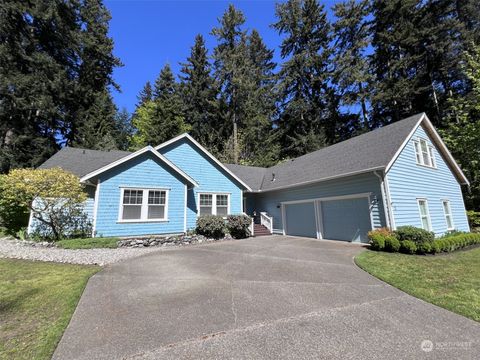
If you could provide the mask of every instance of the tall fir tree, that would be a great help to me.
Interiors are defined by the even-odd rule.
[[[182,103],[177,84],[171,69],[170,65],[167,64],[161,71],[155,82],[153,94],[153,100],[145,102],[137,108],[132,120],[133,125],[135,130],[130,139],[131,143],[131,149],[136,150],[144,146],[149,145],[156,146],[182,133],[190,131],[190,126],[185,123],[182,108]]]
[[[331,85],[331,59],[332,51],[330,47],[331,35],[331,26],[327,19],[324,7],[315,0],[290,0],[284,3],[277,4],[276,13],[278,20],[273,26],[284,38],[280,47],[282,58],[286,59],[279,73],[279,85],[281,100],[278,127],[281,133],[282,157],[295,157],[318,149],[334,141],[337,116],[338,101]]]
[[[334,56],[334,80],[341,99],[341,104],[350,108],[360,108],[358,119],[348,128],[348,132],[353,134],[358,130],[368,128],[369,122],[369,91],[368,86],[371,81],[371,77],[368,60],[366,53],[367,49],[370,44],[370,27],[367,18],[370,13],[370,0],[347,0],[347,1],[335,4],[333,9],[336,20],[334,24],[335,47]]]
[[[276,78],[274,72],[276,64],[273,60],[273,50],[268,49],[259,33],[254,28],[247,39],[247,49],[249,65],[248,80],[250,87],[247,92],[247,97],[245,101],[245,124],[242,130],[243,143],[243,147],[240,152],[240,162],[260,166],[269,166],[274,164],[278,160],[279,146],[273,126],[273,121],[276,111],[276,99],[275,92]]]
[[[183,109],[185,117],[185,122],[191,126],[190,134],[205,147],[215,153],[217,150],[217,144],[222,141],[217,131],[219,118],[217,114],[218,109],[217,90],[215,82],[211,74],[212,69],[208,57],[208,52],[205,46],[205,41],[202,35],[197,35],[189,57],[187,57],[186,62],[182,64],[181,73],[181,95],[183,103]]]
[[[244,104],[249,84],[247,84],[248,60],[246,37],[246,33],[242,28],[245,22],[245,18],[242,12],[236,9],[233,5],[230,5],[220,20],[220,26],[213,29],[212,34],[217,38],[217,45],[214,50],[214,69],[215,77],[218,82],[220,91],[220,103],[219,108],[222,113],[221,116],[225,119],[222,125],[218,129],[222,137],[228,142],[218,149],[218,153],[223,153],[227,155],[226,161],[232,161],[238,164],[239,156],[239,133],[238,129],[243,127],[245,121],[244,114]]]
[[[137,97],[138,102],[137,103],[137,107],[148,101],[154,100],[153,99],[153,89],[151,85],[150,81],[147,81]]]
[[[81,30],[78,35],[80,43],[79,51],[80,63],[75,98],[74,110],[69,128],[65,135],[67,139],[67,144],[82,147],[102,149],[110,149],[116,147],[114,135],[116,109],[112,97],[108,94],[110,87],[119,89],[117,84],[113,81],[112,74],[115,67],[121,66],[120,60],[113,55],[113,41],[108,35],[108,26],[111,17],[107,9],[100,0],[85,0],[81,4],[79,14],[82,25]]]

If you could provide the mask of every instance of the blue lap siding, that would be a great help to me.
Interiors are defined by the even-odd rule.
[[[179,233],[184,232],[184,225],[185,181],[164,163],[151,153],[145,153],[118,166],[104,173],[99,176],[100,186],[98,197],[96,225],[96,236],[123,236]],[[119,222],[119,212],[121,192],[121,187],[140,188],[165,188],[169,190],[168,199],[168,221],[160,222],[131,222],[125,223]]]
[[[413,141],[420,137],[427,140],[430,145],[434,145],[423,128],[419,126],[390,169],[387,174],[393,214],[396,227],[407,225],[422,227],[417,199],[422,198],[427,200],[433,230],[438,237],[448,231],[442,203],[443,200],[449,200],[452,212],[455,230],[469,231],[465,208],[461,188],[456,178],[436,147],[434,152],[437,168],[431,168],[416,164],[416,158]]]
[[[371,214],[374,228],[385,226],[385,217],[383,207],[383,202],[380,185],[380,180],[372,173],[359,174],[361,175],[352,176],[334,180],[326,181],[311,185],[263,193],[255,194],[253,202],[249,207],[254,207],[257,212],[266,211],[273,217],[273,226],[276,232],[282,232],[283,228],[280,203],[283,202],[303,200],[356,194],[363,193],[372,193],[372,200],[377,199],[371,203]]]
[[[242,214],[242,186],[238,183],[217,164],[186,138],[184,138],[158,150],[162,154],[196,181],[200,185],[188,192],[187,221],[187,229],[193,229],[196,225],[198,203],[198,193],[205,192],[222,193],[226,193],[230,195],[230,214]]]

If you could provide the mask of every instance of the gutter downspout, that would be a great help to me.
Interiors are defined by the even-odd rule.
[[[389,186],[388,177],[386,173],[384,175],[384,184],[386,192],[387,197],[388,207],[390,217],[391,225],[391,230],[396,230],[396,225],[392,207],[392,201],[390,195],[390,190]]]
[[[392,222],[390,210],[388,203],[386,192],[386,190],[384,186],[385,185],[383,177],[379,175],[377,171],[373,171],[374,175],[379,178],[383,203],[386,222],[387,227],[391,229],[393,228],[392,226]]]

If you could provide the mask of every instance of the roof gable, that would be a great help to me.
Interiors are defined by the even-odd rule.
[[[269,168],[257,168],[253,170],[249,167],[244,167],[240,165],[227,165],[258,192],[270,191],[333,179],[378,170],[388,170],[420,124],[424,125],[455,173],[460,182],[468,184],[467,180],[424,112],[394,123],[294,159],[289,160]]]
[[[124,163],[145,153],[150,152],[174,171],[184,179],[190,184],[194,186],[198,186],[195,180],[188,175],[180,169],[152,147],[151,146],[147,146],[135,152],[123,157],[85,175],[80,179],[81,182],[85,182],[99,175]]]
[[[185,133],[174,138],[155,147],[155,149],[161,152],[162,150],[182,141],[186,140],[193,144],[196,149],[209,159],[215,164],[230,177],[232,178],[250,192],[252,189],[249,185],[215,157],[207,150],[192,137],[189,134]]]

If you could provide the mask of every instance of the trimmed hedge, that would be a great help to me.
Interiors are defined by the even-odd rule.
[[[466,233],[448,234],[447,236],[437,239],[432,239],[429,234],[425,234],[424,230],[411,227],[406,228],[404,226],[403,229],[399,228],[400,231],[392,232],[388,229],[384,228],[374,230],[369,232],[368,235],[370,242],[371,250],[395,252],[400,251],[407,254],[434,254],[444,252],[449,252],[473,245],[480,244],[480,233]],[[412,238],[407,238],[405,234],[412,234]]]
[[[226,226],[225,221],[222,216],[208,215],[204,215],[197,218],[196,229],[196,233],[210,238],[219,239],[224,237],[226,232]]]
[[[432,242],[435,238],[434,233],[423,229],[412,226],[402,226],[397,228],[394,232],[399,241],[403,241],[408,240],[412,241],[418,245],[418,244],[426,242]]]
[[[243,215],[229,215],[227,218],[227,228],[232,237],[236,239],[240,239],[249,237],[250,233],[249,228],[251,221],[250,217]]]

